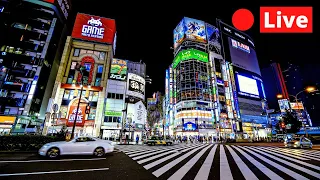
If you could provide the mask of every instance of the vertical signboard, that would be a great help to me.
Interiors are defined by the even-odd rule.
[[[127,74],[127,61],[125,60],[115,59],[115,57],[112,61],[110,69],[110,74],[109,79],[124,81],[126,80]]]
[[[168,102],[169,98],[169,69],[166,69],[166,74],[165,78],[166,76],[165,81],[165,89],[166,99]]]
[[[144,100],[145,96],[145,79],[142,77],[138,75],[132,73],[128,73],[127,82],[127,95],[137,97]]]
[[[173,104],[173,92],[174,94],[173,89],[173,70],[171,67],[169,68],[170,72],[169,87],[169,92],[170,104]]]

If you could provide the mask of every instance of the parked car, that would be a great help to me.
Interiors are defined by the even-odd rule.
[[[145,144],[150,145],[154,145],[152,146],[157,145],[173,145],[173,141],[168,139],[165,140],[161,137],[156,136],[152,136],[152,137],[148,139],[145,143]]]
[[[91,137],[77,137],[70,141],[64,141],[48,143],[42,146],[39,151],[39,155],[44,156],[46,156],[50,158],[57,158],[58,156],[65,155],[93,155],[98,157],[102,157],[107,153],[112,153],[114,150],[114,146],[112,145],[112,141],[109,141]]]
[[[284,146],[288,148],[312,148],[313,145],[311,141],[308,139],[304,137],[296,137],[290,138],[286,137],[284,142]]]

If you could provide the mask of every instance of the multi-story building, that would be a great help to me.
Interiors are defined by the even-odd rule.
[[[249,136],[258,135],[259,130],[267,121],[266,115],[262,116],[264,109],[265,97],[258,63],[252,39],[248,36],[227,25],[219,20],[217,22],[217,27],[206,23],[202,21],[185,17],[174,30],[174,52],[175,56],[172,65],[166,70],[166,102],[170,105],[167,111],[167,117],[172,123],[174,135],[187,136],[191,135],[212,136],[222,136],[226,138],[235,138],[235,134],[245,134],[245,138]],[[266,136],[266,132],[260,132],[260,136]]]
[[[78,13],[73,28],[72,35],[67,37],[53,90],[46,113],[46,121],[43,133],[53,133],[60,130],[62,126],[67,126],[70,133],[75,122],[75,135],[86,135],[99,136],[101,127],[104,119],[104,108],[107,89],[106,85],[108,80],[109,68],[113,57],[115,36],[116,31],[115,20],[86,14]],[[82,74],[76,69],[79,64],[86,69]]]
[[[1,116],[0,127],[0,132],[9,132],[13,125],[12,133],[34,132],[42,123],[49,98],[54,82],[54,80],[58,70],[57,65],[60,61],[62,46],[66,36],[66,23],[71,7],[69,0],[61,0],[57,1],[51,0],[38,1],[32,0],[11,1],[3,0],[0,3],[0,40],[1,38],[0,47],[0,67],[1,71],[0,84],[0,112]]]
[[[122,139],[127,138],[133,139],[138,135],[141,139],[145,134],[146,112],[146,108],[144,104],[145,98],[145,89],[146,67],[145,63],[141,62],[136,62],[114,58],[112,61],[110,70],[109,79],[107,85],[107,95],[105,99],[104,119],[102,123],[101,130],[101,136],[108,139],[115,140],[119,139],[122,131]]]

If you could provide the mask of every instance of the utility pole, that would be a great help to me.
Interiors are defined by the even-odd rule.
[[[71,139],[75,138],[74,137],[74,134],[76,123],[78,116],[78,114],[81,102],[82,97],[83,85],[83,72],[82,72],[84,68],[83,66],[82,68],[80,64],[77,64],[76,66],[76,70],[78,70],[80,72],[81,76],[81,83],[80,87],[81,86],[79,98],[77,107],[76,112],[75,118],[73,124],[72,132],[71,135]]]

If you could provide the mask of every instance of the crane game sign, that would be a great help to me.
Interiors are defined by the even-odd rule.
[[[78,114],[76,118],[77,110],[78,100],[74,100],[70,106],[69,111],[68,122],[68,126],[73,126],[74,121],[76,120],[76,126],[84,126],[84,123],[86,119],[86,103],[82,100],[83,101],[80,105],[78,110]]]

